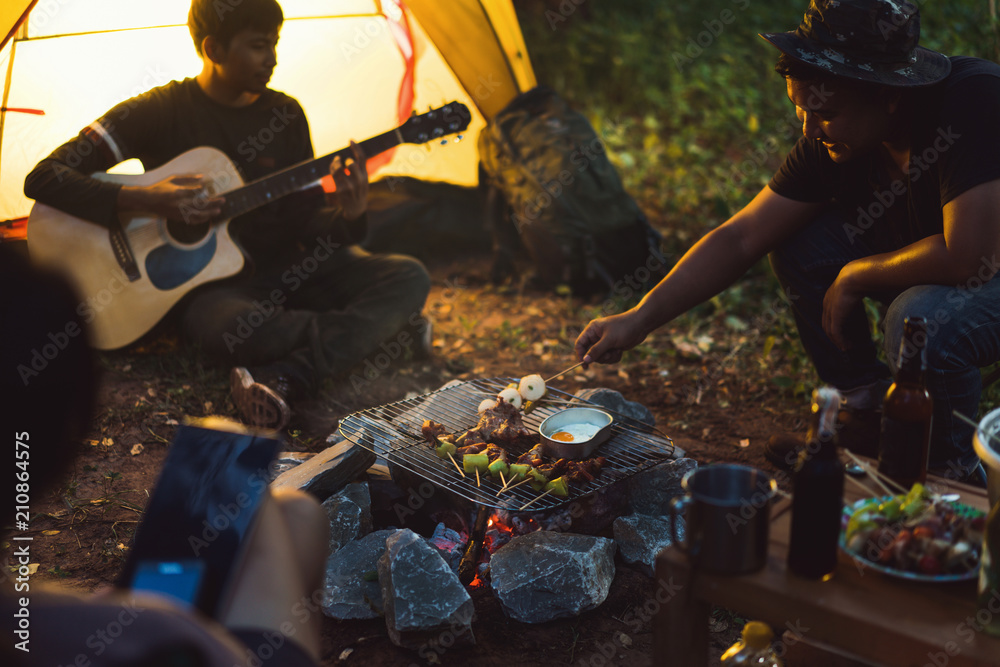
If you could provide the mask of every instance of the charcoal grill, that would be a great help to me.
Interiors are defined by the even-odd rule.
[[[340,421],[340,432],[345,438],[385,459],[390,466],[397,466],[481,507],[528,512],[550,510],[586,496],[674,457],[673,441],[656,429],[592,403],[550,387],[547,395],[532,412],[524,417],[525,427],[537,432],[540,421],[566,407],[569,402],[581,406],[594,406],[610,412],[615,417],[610,438],[593,455],[606,457],[606,464],[594,480],[583,483],[573,483],[568,498],[547,495],[522,510],[524,506],[540,495],[527,484],[497,494],[502,484],[483,475],[477,487],[475,475],[463,477],[450,460],[440,459],[421,435],[423,420],[430,419],[446,426],[449,433],[459,433],[475,426],[478,421],[478,407],[483,399],[492,397],[517,378],[489,378],[456,383],[427,394],[352,413]],[[525,452],[507,448],[511,460]]]

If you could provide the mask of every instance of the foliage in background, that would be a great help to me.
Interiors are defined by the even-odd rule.
[[[772,70],[778,52],[756,34],[795,29],[807,6],[806,0],[709,0],[670,2],[659,0],[622,0],[612,3],[589,0],[514,0],[538,81],[552,87],[588,116],[602,138],[627,187],[665,236],[665,248],[675,261],[693,242],[741,208],[765,185],[801,132],[780,76]],[[959,0],[939,3],[921,3],[922,45],[947,53],[997,58],[997,21],[991,18],[989,3],[978,0]],[[778,286],[763,260],[737,285],[687,315],[675,325],[693,330],[708,320],[735,328],[763,317],[762,304],[770,302]],[[777,351],[793,358],[793,366],[809,368],[787,311],[777,318],[767,335],[777,337]]]

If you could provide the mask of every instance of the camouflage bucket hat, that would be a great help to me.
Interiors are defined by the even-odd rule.
[[[919,46],[920,20],[918,6],[904,0],[811,0],[800,25],[795,31],[759,35],[793,59],[822,70],[831,75],[892,86],[920,86],[932,84],[946,77],[952,68],[947,56]]]

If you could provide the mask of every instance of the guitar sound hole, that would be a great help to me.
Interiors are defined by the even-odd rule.
[[[185,245],[189,245],[194,244],[202,240],[208,234],[209,228],[209,223],[190,224],[171,220],[167,222],[167,229],[169,236],[179,243]]]

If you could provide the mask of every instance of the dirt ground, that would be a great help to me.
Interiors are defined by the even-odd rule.
[[[120,570],[177,424],[186,416],[237,415],[229,398],[227,369],[209,366],[179,347],[169,323],[128,349],[99,355],[103,373],[92,431],[80,445],[75,465],[61,488],[36,502],[30,528],[37,564],[32,580],[68,587],[85,594],[111,584]],[[615,366],[596,366],[557,379],[554,386],[571,393],[587,387],[609,387],[648,407],[675,444],[700,462],[734,461],[773,470],[763,457],[763,442],[776,431],[805,432],[806,399],[774,384],[773,376],[791,374],[770,338],[772,324],[764,317],[741,329],[725,325],[723,312],[701,322],[658,331],[640,353]],[[476,257],[431,267],[435,284],[424,313],[433,323],[434,355],[424,362],[399,358],[362,383],[345,380],[327,386],[320,398],[300,408],[289,429],[286,450],[320,452],[338,419],[355,410],[434,390],[449,380],[539,373],[547,377],[575,363],[571,345],[586,320],[580,320],[580,303],[565,296],[490,285],[486,279],[488,257]],[[441,645],[419,653],[397,648],[389,642],[384,621],[325,622],[324,663],[328,665],[419,665],[423,664],[548,665],[652,664],[652,610],[656,607],[649,578],[621,563],[608,599],[597,609],[572,619],[531,626],[507,619],[487,587],[471,590],[477,613],[473,628],[478,643],[469,649]],[[732,643],[743,623],[738,610],[717,610],[713,622],[714,655]],[[8,557],[12,547],[4,543],[2,557]]]

